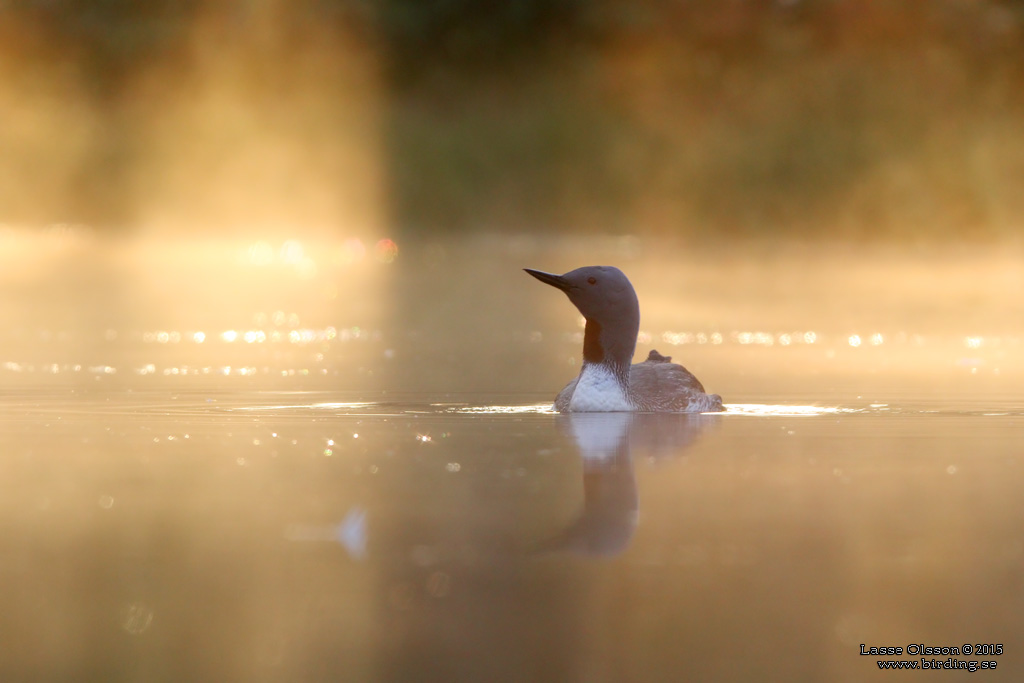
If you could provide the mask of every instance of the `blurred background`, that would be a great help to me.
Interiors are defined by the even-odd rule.
[[[285,372],[321,362],[326,342],[376,339],[374,359],[402,362],[402,340],[437,377],[405,369],[388,385],[362,363],[367,387],[444,386],[456,369],[471,389],[493,385],[493,340],[473,333],[502,326],[513,365],[522,340],[557,330],[575,347],[576,321],[566,302],[520,278],[520,266],[559,271],[600,260],[622,266],[638,286],[649,340],[662,347],[720,336],[726,343],[833,338],[841,349],[917,339],[954,322],[954,365],[985,346],[1019,344],[1024,171],[1024,1],[943,0],[876,3],[857,0],[711,1],[528,0],[488,3],[465,0],[219,0],[153,1],[8,0],[0,5],[0,306],[8,368],[112,367],[121,342],[299,343],[316,349],[282,365]],[[258,358],[191,359],[201,368],[270,368]],[[124,367],[172,372],[149,356]],[[576,349],[551,356],[558,367],[572,362]],[[68,354],[39,351],[63,338]],[[537,388],[535,382],[507,377],[512,388]]]
[[[742,236],[932,239],[1006,237],[1020,232],[1024,176],[1024,3],[1012,0],[947,0],[877,3],[854,0],[709,1],[529,0],[489,3],[454,0],[221,0],[137,3],[120,0],[6,0],[0,24],[0,218],[10,225],[85,224],[104,233],[164,228],[177,231],[302,229],[337,233],[361,229],[417,235],[434,231],[507,230],[680,234],[714,241]]]

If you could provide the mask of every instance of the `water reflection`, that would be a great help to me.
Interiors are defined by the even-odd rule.
[[[424,509],[445,509],[445,487],[428,487],[415,491],[421,505],[404,507],[398,518],[393,511],[375,515],[363,505],[352,506],[339,521],[324,525],[293,523],[284,530],[287,541],[340,544],[352,560],[364,560],[372,556],[389,562],[399,558],[417,565],[426,556],[434,563],[459,563],[467,557],[487,558],[487,563],[526,560],[535,556],[559,552],[592,557],[613,557],[626,551],[638,524],[639,508],[633,455],[652,461],[683,458],[702,433],[717,421],[717,416],[700,414],[575,413],[555,415],[554,431],[574,445],[575,459],[556,458],[564,466],[570,463],[582,476],[583,508],[566,527],[538,542],[510,535],[513,520],[507,510],[492,516],[486,506],[494,501],[476,501],[470,508],[458,507],[458,516],[427,526],[419,518]],[[551,406],[451,406],[436,403],[430,411],[427,406],[362,403],[313,403],[302,405],[237,406],[234,411],[274,411],[286,416],[344,406],[354,415],[376,418],[436,416],[446,414],[549,414]],[[461,473],[464,465],[440,452],[427,454],[433,478],[438,470],[450,475]],[[534,473],[522,465],[501,471],[502,480],[524,480]],[[409,433],[418,445],[435,446],[435,437],[409,424]],[[455,543],[451,537],[470,526],[479,526],[479,533]],[[506,457],[520,462],[532,457],[529,447],[523,452],[510,451]],[[403,529],[418,528],[418,535],[394,534],[395,525]],[[400,451],[387,450],[388,461],[411,447],[407,442]],[[381,466],[369,464],[366,471],[373,476],[381,473]],[[559,452],[543,448],[535,453],[546,458]],[[470,457],[471,480],[480,474]],[[550,527],[555,514],[540,523]],[[323,456],[333,456],[333,448],[325,448]],[[439,439],[447,439],[451,433],[442,431]],[[336,441],[327,438],[327,446],[334,447]],[[465,515],[472,509],[473,520]],[[465,498],[464,488],[457,497]]]
[[[1020,635],[1021,528],[1019,435],[1023,411],[1017,401],[965,406],[872,403],[856,410],[746,403],[718,415],[550,414],[550,404],[458,403],[437,398],[416,402],[345,402],[319,394],[255,393],[70,397],[66,394],[6,395],[0,403],[0,444],[5,534],[0,544],[0,573],[9,589],[0,600],[0,625],[14,640],[0,657],[6,680],[78,680],[86,669],[104,680],[509,680],[509,671],[524,671],[523,680],[627,680],[640,670],[662,680],[690,665],[699,680],[761,680],[769,670],[789,680],[858,680],[875,664],[855,658],[860,642],[912,642]],[[734,657],[737,632],[760,644],[741,660]],[[814,654],[806,661],[779,656],[801,646]],[[951,589],[965,596],[951,604]]]
[[[584,556],[609,557],[621,554],[628,548],[637,526],[639,515],[639,505],[633,460],[634,449],[652,458],[667,457],[681,457],[715,417],[701,414],[589,413],[567,413],[558,415],[557,423],[561,431],[572,438],[580,454],[583,466],[583,510],[575,520],[556,536],[537,545],[537,552],[565,551]]]
[[[583,466],[583,510],[576,519],[556,536],[539,544],[537,552],[566,551],[581,555],[602,556],[616,556],[627,548],[636,528],[638,516],[638,498],[632,460],[629,435],[632,415],[628,413],[566,413],[557,419],[560,429],[571,436],[579,450]]]

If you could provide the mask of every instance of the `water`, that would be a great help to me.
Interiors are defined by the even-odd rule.
[[[315,274],[283,264],[278,271],[221,258],[153,258],[145,269],[130,258],[111,276],[105,246],[49,280],[6,270],[0,404],[0,596],[3,680],[567,680],[866,680],[883,661],[922,658],[860,656],[860,646],[1004,644],[1003,655],[952,657],[999,664],[984,680],[1018,680],[1024,659],[1017,645],[1024,634],[1024,535],[1020,338],[1012,294],[991,293],[990,284],[1018,276],[1014,262],[986,260],[949,315],[914,315],[938,281],[896,280],[918,261],[908,257],[865,276],[837,269],[828,294],[796,286],[805,278],[821,278],[844,257],[801,274],[793,257],[755,266],[760,289],[701,288],[705,269],[637,287],[652,293],[639,355],[654,347],[678,357],[728,403],[726,414],[557,416],[549,400],[574,371],[580,332],[568,302],[515,273],[515,265],[549,267],[544,246],[513,243],[497,258],[481,245],[423,248],[410,263],[346,265],[319,258]],[[878,272],[901,294],[868,307],[855,283],[875,280]],[[673,272],[648,253],[619,258],[639,272]],[[701,312],[727,293],[739,303],[712,315]],[[685,293],[676,304],[662,302],[669,286]],[[944,680],[971,679],[963,670],[943,673]],[[968,256],[952,269],[973,273]]]

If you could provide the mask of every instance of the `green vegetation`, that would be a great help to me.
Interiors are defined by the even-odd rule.
[[[88,221],[100,225],[135,225],[156,216],[208,225],[252,222],[257,215],[304,224],[387,223],[407,232],[487,229],[646,232],[700,236],[785,234],[870,238],[997,237],[1019,234],[1024,213],[1024,2],[872,2],[849,0],[771,2],[560,0],[483,3],[461,0],[151,2],[51,0],[0,5],[0,104],[14,113],[0,137],[0,222]]]

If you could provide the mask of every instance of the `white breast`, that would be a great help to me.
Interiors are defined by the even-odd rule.
[[[629,401],[624,388],[610,369],[601,364],[594,363],[585,365],[582,371],[569,404],[569,410],[573,412],[623,412],[636,410],[635,406]]]

